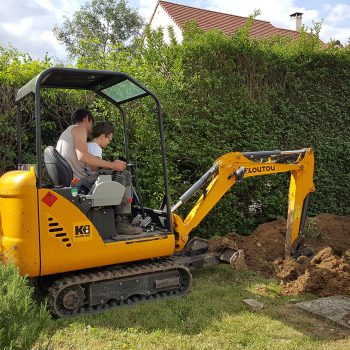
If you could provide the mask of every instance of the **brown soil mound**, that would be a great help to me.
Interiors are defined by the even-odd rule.
[[[296,295],[305,292],[309,292],[321,296],[328,296],[336,294],[345,294],[350,295],[350,266],[348,261],[343,257],[336,256],[330,246],[321,250],[315,257],[310,260],[305,257],[301,263],[300,258],[295,261],[286,260],[286,261],[276,265],[276,275],[285,282],[283,290],[283,294],[289,294]]]
[[[320,296],[327,296],[337,294],[343,294],[350,295],[350,216],[337,216],[329,214],[321,214],[312,220],[315,224],[311,233],[314,238],[306,238],[304,243],[316,253],[312,259],[301,255],[297,260],[289,259],[284,259],[284,249],[286,226],[286,219],[280,219],[260,226],[248,237],[233,235],[229,235],[223,239],[222,244],[233,241],[230,245],[244,250],[247,264],[249,268],[262,272],[265,276],[277,278],[283,282],[283,293],[295,295],[305,292],[310,292]],[[215,238],[215,248],[220,247],[220,240]]]

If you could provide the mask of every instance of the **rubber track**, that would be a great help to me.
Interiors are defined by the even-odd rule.
[[[77,274],[77,273],[68,276],[55,281],[49,289],[48,302],[49,307],[53,315],[58,318],[66,318],[75,317],[79,315],[88,315],[95,314],[106,311],[110,309],[136,304],[142,302],[173,297],[178,297],[186,294],[190,287],[191,283],[191,274],[188,268],[184,266],[168,260],[134,264],[133,265],[118,267],[108,267],[90,272]],[[111,300],[103,304],[91,306],[85,304],[75,311],[64,309],[57,307],[57,301],[60,294],[65,288],[77,285],[82,285],[83,289],[86,284],[102,281],[106,281],[133,276],[162,272],[175,269],[179,271],[181,278],[181,282],[178,288],[166,291],[161,291],[146,296],[142,295],[132,296],[121,301]]]

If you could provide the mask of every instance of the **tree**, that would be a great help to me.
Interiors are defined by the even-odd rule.
[[[90,55],[95,55],[108,54],[114,47],[122,45],[130,45],[134,36],[138,34],[143,25],[143,20],[136,10],[128,6],[127,1],[123,0],[92,0],[81,6],[80,10],[75,12],[72,19],[64,17],[64,21],[61,27],[55,26],[53,30],[56,37],[61,43],[65,44],[69,55],[72,58],[84,57]]]

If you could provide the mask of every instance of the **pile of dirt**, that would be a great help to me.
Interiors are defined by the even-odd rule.
[[[276,270],[276,274],[284,283],[283,294],[293,295],[297,295],[305,292],[309,292],[319,296],[328,296],[337,294],[350,295],[350,260],[343,256],[339,256],[335,255],[331,247],[327,247],[318,252],[312,259],[302,256],[295,260],[290,259],[275,261]]]
[[[284,248],[286,228],[286,219],[281,219],[261,225],[248,237],[234,235],[229,235],[221,240],[217,238],[213,239],[214,250],[222,245],[229,243],[231,247],[244,250],[247,265],[251,269],[259,271],[268,277],[273,277],[282,281],[284,294],[295,295],[305,292],[309,292],[319,296],[328,296],[337,294],[350,295],[350,216],[337,216],[329,214],[321,214],[312,219],[313,226],[309,237],[305,237],[305,243],[314,253],[313,257],[301,256],[296,260],[290,259],[284,259]]]

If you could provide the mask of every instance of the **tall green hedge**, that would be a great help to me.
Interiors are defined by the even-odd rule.
[[[149,85],[160,96],[166,115],[165,121],[172,194],[173,201],[203,174],[220,155],[232,151],[248,151],[277,149],[288,150],[313,147],[316,155],[315,183],[317,192],[310,198],[309,215],[325,212],[340,214],[350,214],[348,158],[349,151],[350,107],[350,47],[340,48],[323,43],[316,37],[303,32],[299,41],[288,38],[273,38],[263,41],[253,40],[243,31],[229,38],[216,31],[202,33],[194,27],[187,29],[182,46],[175,43],[164,45],[161,40],[161,32],[153,33],[144,48],[134,55],[135,59],[125,62],[120,55],[108,63],[115,68],[132,72]],[[224,234],[231,231],[247,234],[258,224],[286,214],[289,178],[286,173],[262,178],[250,179],[234,187],[230,193],[222,199],[198,230],[203,235]],[[146,157],[139,153],[145,174],[155,167],[154,144],[151,148],[149,143],[154,142],[150,135],[150,129],[140,129],[140,139],[150,150]],[[152,183],[144,176],[144,187],[149,188],[149,194],[158,192],[156,184]],[[254,203],[262,203],[261,212],[252,213],[248,209]]]
[[[350,49],[326,48],[314,38],[305,36],[299,42],[287,41],[255,41],[239,35],[229,38],[213,31],[191,39],[182,46],[182,64],[185,87],[177,97],[183,100],[181,120],[172,133],[174,139],[180,134],[191,135],[179,140],[179,149],[185,150],[185,164],[189,166],[188,173],[199,168],[201,172],[209,167],[208,163],[225,152],[236,150],[247,151],[277,149],[291,150],[306,147],[314,147],[316,159],[315,181],[316,192],[311,198],[309,213],[330,212],[338,214],[350,214],[350,208],[348,159],[350,152],[349,134],[350,128]],[[256,224],[286,214],[288,177],[279,175],[244,183],[221,203],[208,223],[209,232],[220,233],[221,228],[248,233]],[[249,203],[262,202],[262,212],[253,215],[248,212]],[[179,173],[184,165],[180,162]]]
[[[288,150],[310,147],[314,147],[316,158],[315,185],[317,191],[311,198],[309,214],[314,215],[321,212],[340,214],[350,214],[348,157],[350,150],[349,134],[350,124],[350,47],[339,48],[324,44],[316,37],[303,32],[299,41],[277,37],[261,41],[250,39],[245,29],[230,38],[216,31],[203,33],[193,25],[189,25],[184,34],[184,41],[180,46],[173,36],[170,44],[164,44],[162,31],[152,32],[148,31],[138,47],[131,49],[118,48],[97,65],[92,58],[84,58],[77,63],[77,67],[125,71],[152,89],[160,98],[165,114],[165,127],[172,198],[173,202],[212,165],[215,159],[227,152],[279,149]],[[224,234],[231,231],[247,234],[258,224],[286,214],[289,177],[285,174],[247,180],[234,187],[230,193],[223,198],[198,229],[201,235]],[[137,163],[139,176],[145,202],[154,206],[160,204],[162,187],[157,126],[154,115],[154,104],[149,99],[141,107],[139,103],[132,104],[128,121],[133,161]],[[109,113],[104,103],[84,97],[83,102],[104,118],[119,122],[115,111]],[[51,140],[58,136],[59,130],[55,118],[51,118]],[[116,156],[121,147],[119,138],[113,149],[108,150],[107,155]],[[249,206],[255,203],[261,203],[261,210],[255,213],[249,212]],[[48,105],[56,106],[57,97],[50,97]],[[70,101],[71,110],[78,98],[74,97]]]

